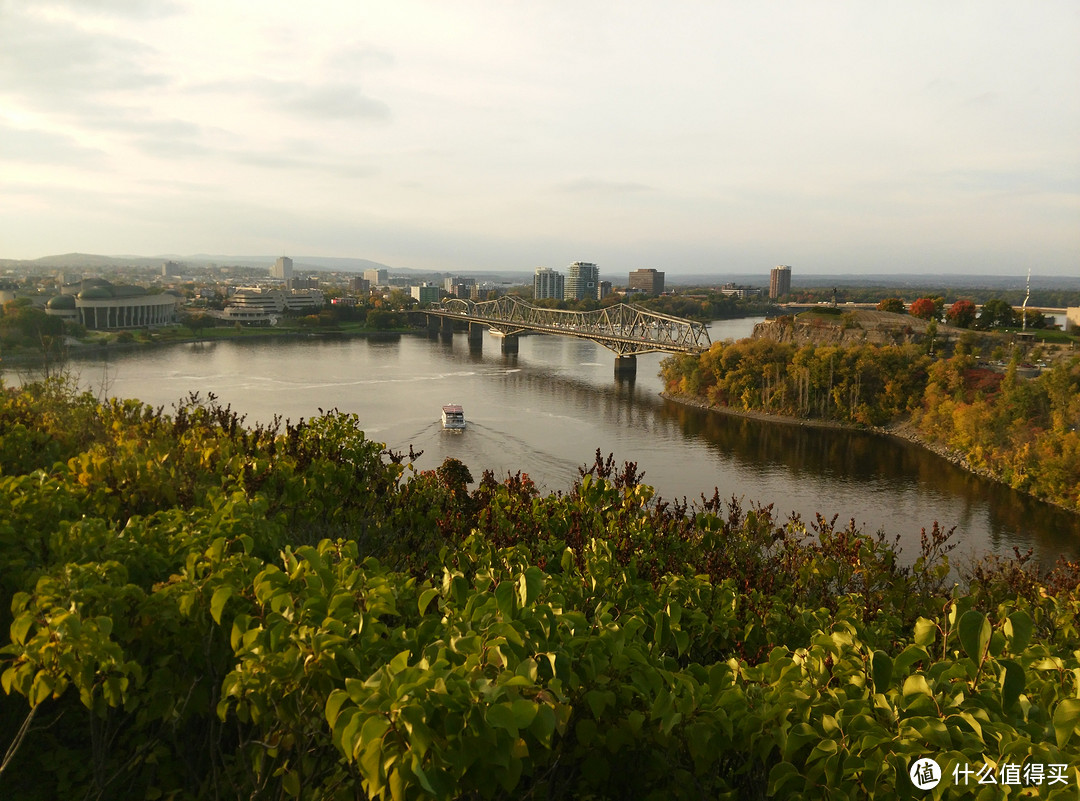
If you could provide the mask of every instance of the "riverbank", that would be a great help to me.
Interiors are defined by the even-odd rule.
[[[909,418],[884,426],[868,426],[809,418],[801,418],[752,410],[742,410],[724,406],[713,405],[694,397],[662,391],[661,396],[670,401],[725,415],[751,419],[772,423],[820,429],[847,430],[876,434],[897,439],[914,445],[934,454],[968,473],[1005,486],[1011,486],[1000,476],[986,468],[973,465],[966,455],[925,438]],[[1015,490],[1076,515],[1080,515],[1080,511],[1061,503],[1021,490]]]
[[[389,338],[399,336],[425,333],[425,329],[407,328],[379,330],[357,328],[345,329],[303,329],[299,328],[277,329],[227,329],[223,327],[217,335],[173,336],[171,331],[167,335],[149,339],[133,339],[129,341],[118,341],[114,339],[98,342],[67,342],[62,358],[52,357],[49,362],[50,369],[55,370],[58,365],[62,368],[64,362],[98,358],[112,354],[124,354],[179,345],[210,344],[229,342],[261,342],[273,340],[296,341],[316,339]],[[15,353],[4,354],[3,363],[5,367],[34,370],[41,368],[43,361],[41,352]]]

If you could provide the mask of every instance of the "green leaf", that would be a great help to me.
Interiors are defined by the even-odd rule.
[[[301,787],[301,781],[299,773],[293,769],[285,773],[282,778],[282,786],[286,793],[295,798],[300,797]]]
[[[437,796],[438,794],[434,788],[420,765],[419,760],[415,760],[412,766],[412,771],[416,776],[422,788],[432,796]]]
[[[391,659],[387,665],[386,669],[388,674],[392,676],[398,674],[407,667],[409,658],[411,653],[408,649],[400,652]]]
[[[25,644],[27,634],[34,621],[34,616],[30,613],[24,613],[14,620],[10,627],[10,634],[12,642],[20,645]]]
[[[222,612],[226,602],[233,595],[233,588],[229,586],[223,586],[215,590],[211,599],[210,610],[212,616],[215,622],[220,624]]]
[[[552,735],[556,727],[556,717],[554,712],[548,705],[539,705],[536,715],[529,726],[529,730],[545,748],[550,748]]]
[[[916,644],[925,648],[933,644],[935,640],[938,629],[936,623],[932,620],[923,617],[919,617],[914,628],[914,640]]]
[[[905,680],[902,691],[902,695],[906,698],[912,695],[921,694],[933,697],[933,693],[924,675],[920,673],[909,676]]]
[[[1016,703],[1024,689],[1026,676],[1023,667],[1015,661],[1003,659],[998,662],[1004,669],[1001,686],[1002,698],[1002,709],[1006,710]]]
[[[515,587],[509,580],[504,580],[499,583],[495,591],[496,604],[501,615],[507,619],[512,619],[514,610],[514,603]]]
[[[1033,622],[1029,614],[1021,609],[1010,614],[1004,625],[1004,632],[1009,641],[1009,649],[1014,654],[1019,654],[1025,649],[1030,640],[1034,627]]]
[[[428,606],[433,599],[439,595],[439,591],[433,588],[429,588],[421,593],[418,600],[418,609],[420,616],[424,615]]]
[[[538,596],[544,585],[545,575],[541,569],[535,566],[530,566],[526,570],[519,578],[518,585],[519,599],[522,607],[526,607],[532,604]]]
[[[519,730],[528,728],[538,713],[538,706],[535,702],[520,698],[515,700],[511,704],[511,708],[514,719],[514,723]]]
[[[778,762],[770,771],[768,779],[768,796],[773,797],[782,797],[786,794],[784,790],[787,785],[798,785],[803,783],[803,778],[794,764],[790,762]]]
[[[981,663],[984,656],[992,634],[991,624],[984,614],[974,610],[970,610],[961,617],[958,624],[958,631],[962,646],[969,657],[977,663]]]
[[[513,737],[517,738],[518,730],[515,715],[511,703],[497,703],[488,707],[485,714],[485,719],[488,724],[494,728],[502,729],[511,733]]]
[[[1076,725],[1080,718],[1080,699],[1074,698],[1068,698],[1061,701],[1056,708],[1053,715],[1053,725],[1058,748],[1063,748],[1075,731]]]
[[[349,699],[349,694],[343,690],[339,689],[334,689],[328,698],[325,707],[325,715],[328,725],[333,728],[341,708],[344,702]]]
[[[910,645],[899,654],[894,661],[893,668],[895,675],[902,675],[914,664],[919,661],[930,662],[929,656],[925,650],[920,646],[914,645]]]
[[[953,744],[947,726],[938,718],[912,718],[907,721],[923,740],[932,745],[944,750],[952,749]]]
[[[875,692],[884,692],[889,685],[891,681],[893,670],[893,663],[888,654],[883,651],[879,650],[874,652],[871,661],[872,676]]]
[[[586,718],[582,718],[576,724],[575,729],[575,733],[579,743],[584,747],[588,748],[596,738],[598,731],[596,723],[592,719]]]

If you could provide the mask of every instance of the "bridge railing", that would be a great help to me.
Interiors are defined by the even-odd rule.
[[[674,352],[691,352],[707,349],[711,343],[705,324],[639,308],[629,304],[619,304],[591,311],[575,311],[537,307],[511,296],[504,296],[494,300],[478,302],[454,298],[444,300],[441,304],[446,313],[456,314],[474,321],[482,321],[506,332],[513,328],[546,330],[557,333],[594,339],[620,354],[639,353],[655,350]]]

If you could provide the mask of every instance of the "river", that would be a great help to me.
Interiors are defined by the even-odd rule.
[[[721,497],[772,505],[784,517],[793,511],[812,521],[815,511],[899,537],[906,562],[917,557],[920,532],[936,521],[947,528],[956,527],[959,558],[1033,548],[1041,561],[1080,554],[1079,517],[972,475],[916,446],[879,435],[734,417],[685,406],[662,398],[658,370],[663,354],[639,355],[636,380],[615,380],[612,354],[597,344],[568,337],[522,336],[518,355],[502,355],[498,340],[486,333],[481,351],[471,350],[464,333],[448,338],[407,335],[378,338],[315,338],[185,344],[72,361],[80,384],[98,394],[136,398],[168,409],[191,391],[215,395],[254,422],[268,422],[276,415],[294,420],[334,408],[356,414],[367,435],[397,450],[423,450],[417,469],[432,469],[449,456],[462,460],[477,479],[485,468],[504,478],[507,472],[525,471],[545,491],[567,490],[578,476],[578,467],[593,464],[595,452],[634,462],[662,497],[695,499],[719,489]],[[709,328],[713,341],[750,335],[755,319],[714,322]],[[461,403],[469,425],[465,432],[443,432],[439,419],[442,404]]]

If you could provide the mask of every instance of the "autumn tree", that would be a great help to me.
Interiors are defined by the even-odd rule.
[[[930,320],[936,318],[936,310],[934,298],[924,297],[918,299],[912,303],[908,311],[910,315],[921,319]]]
[[[891,297],[881,300],[877,305],[877,310],[882,311],[903,314],[906,312],[905,305],[902,299],[897,297]]]
[[[946,313],[946,317],[952,325],[963,328],[970,328],[975,321],[976,317],[976,308],[973,302],[969,300],[958,300],[950,306]]]

